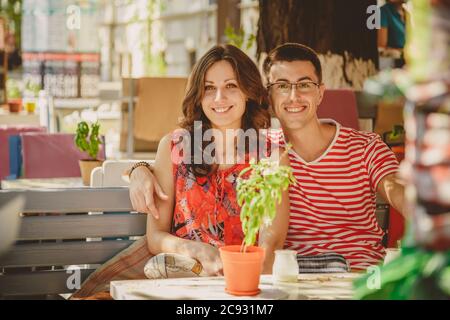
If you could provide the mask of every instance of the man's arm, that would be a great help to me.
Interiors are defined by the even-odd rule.
[[[289,224],[290,212],[289,191],[285,190],[282,194],[282,198],[281,203],[276,205],[276,215],[271,225],[260,230],[259,239],[259,245],[265,249],[265,259],[263,265],[263,274],[271,274],[275,256],[275,250],[283,249],[288,229]],[[290,162],[288,156],[286,155],[280,159],[280,165],[290,166]],[[279,155],[283,154],[284,149],[280,149]]]
[[[408,215],[405,211],[404,203],[405,199],[404,194],[404,186],[399,183],[396,175],[392,173],[387,175],[381,179],[378,185],[377,190],[388,203],[403,215],[405,219],[408,219]]]
[[[157,220],[160,215],[159,211],[155,205],[155,196],[162,200],[168,200],[167,195],[163,191],[157,179],[150,169],[144,166],[142,166],[134,169],[131,174],[130,179],[130,185],[129,189],[130,193],[130,199],[133,207],[136,211],[153,215]]]

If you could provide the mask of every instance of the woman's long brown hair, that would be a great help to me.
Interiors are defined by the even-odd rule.
[[[217,169],[217,165],[204,163],[199,164],[195,164],[194,159],[195,152],[194,147],[194,121],[202,121],[202,136],[205,131],[211,128],[211,123],[202,110],[201,102],[204,95],[205,77],[207,70],[214,64],[223,60],[229,62],[233,69],[240,89],[246,96],[247,100],[241,126],[244,131],[248,129],[255,129],[257,133],[261,129],[267,129],[270,124],[270,118],[267,92],[262,83],[261,75],[253,61],[243,52],[238,48],[232,45],[216,45],[207,52],[195,65],[189,78],[186,95],[183,101],[182,108],[184,118],[181,120],[180,127],[189,131],[191,154],[191,161],[187,165],[190,170],[197,176],[204,176],[209,174]],[[196,150],[202,154],[205,148],[209,143],[204,141],[201,146],[201,150]],[[245,150],[249,150],[247,145]]]

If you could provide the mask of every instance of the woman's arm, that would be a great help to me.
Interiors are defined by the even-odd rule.
[[[263,274],[271,274],[274,261],[274,251],[278,249],[283,249],[288,229],[290,212],[289,191],[287,190],[282,193],[282,198],[281,203],[277,205],[277,213],[271,225],[261,230],[259,234],[259,246],[266,248],[265,252],[266,254],[263,266]],[[280,165],[290,166],[288,155],[287,154],[281,158]],[[280,149],[279,154],[283,154],[284,150]]]
[[[167,196],[167,200],[162,200],[155,198],[156,205],[159,211],[159,219],[155,219],[152,214],[147,216],[147,230],[146,234],[149,250],[152,254],[167,253],[177,253],[197,259],[203,265],[205,272],[209,275],[213,275],[220,274],[222,267],[218,249],[206,243],[183,239],[169,233],[173,217],[175,198],[175,190],[173,174],[173,168],[171,156],[171,135],[166,135],[160,142],[157,153],[154,166],[154,174],[163,191]]]

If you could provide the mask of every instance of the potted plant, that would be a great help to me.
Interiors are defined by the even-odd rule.
[[[22,105],[21,96],[21,92],[19,87],[16,81],[11,79],[7,81],[7,95],[9,110],[12,113],[16,113],[20,111],[21,103]]]
[[[41,86],[37,83],[34,82],[30,80],[29,79],[26,83],[24,93],[24,104],[25,110],[29,113],[34,113],[36,109],[36,99],[38,96],[41,89]]]
[[[90,185],[90,176],[93,169],[102,165],[103,161],[98,159],[97,156],[99,148],[102,143],[101,139],[99,137],[100,124],[98,122],[94,123],[90,126],[84,121],[78,122],[75,139],[75,143],[79,150],[83,152],[87,152],[90,158],[91,159],[87,159],[79,160],[80,169],[84,186],[85,185]]]
[[[237,191],[238,203],[241,207],[241,211],[240,216],[244,235],[244,239],[241,245],[236,245],[224,246],[219,249],[222,261],[226,285],[225,291],[234,295],[257,295],[260,291],[258,288],[263,263],[265,256],[264,248],[255,245],[258,233],[263,225],[270,225],[275,217],[276,213],[276,205],[281,202],[282,196],[282,192],[288,188],[290,184],[296,182],[295,178],[292,173],[292,169],[287,166],[280,165],[278,161],[274,161],[267,159],[261,159],[257,164],[252,158],[249,168],[245,169],[241,172],[237,182]],[[286,156],[287,150],[282,156]],[[248,178],[244,178],[249,173]]]

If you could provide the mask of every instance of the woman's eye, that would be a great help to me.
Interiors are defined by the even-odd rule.
[[[233,83],[230,83],[226,85],[226,88],[230,88],[228,89],[233,88],[237,88],[237,85]]]
[[[208,91],[215,90],[215,87],[213,86],[205,86],[205,91]]]

